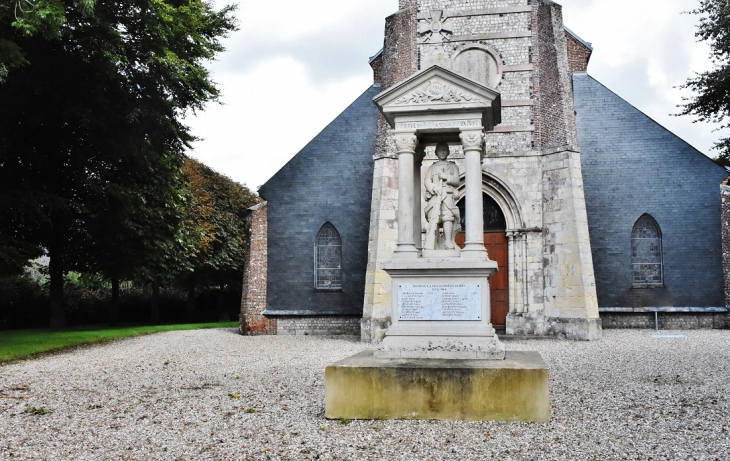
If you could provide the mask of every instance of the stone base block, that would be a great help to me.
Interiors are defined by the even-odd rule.
[[[541,313],[511,313],[507,315],[506,324],[506,335],[526,335],[549,336],[564,339],[583,341],[591,341],[600,339],[602,335],[601,318],[563,318],[547,317]]]
[[[375,357],[396,358],[443,359],[476,359],[501,360],[505,358],[505,347],[495,334],[490,336],[386,336],[382,344],[374,353]]]
[[[326,367],[325,374],[326,401],[325,416],[330,419],[415,419],[550,422],[548,371],[538,352],[507,352],[505,360],[396,359],[375,357],[372,351],[364,351]]]

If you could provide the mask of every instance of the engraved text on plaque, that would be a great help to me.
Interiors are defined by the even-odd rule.
[[[447,320],[466,321],[481,320],[481,284],[398,284],[398,321],[422,321],[426,320],[439,321]]]

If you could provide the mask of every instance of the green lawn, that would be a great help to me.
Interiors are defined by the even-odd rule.
[[[213,323],[185,324],[105,328],[97,326],[80,328],[63,331],[39,330],[18,330],[0,331],[0,363],[10,361],[30,358],[34,355],[80,345],[102,342],[122,338],[137,336],[166,331],[211,328],[223,328],[236,327],[238,322],[217,322]]]

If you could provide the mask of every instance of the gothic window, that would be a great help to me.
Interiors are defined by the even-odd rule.
[[[646,213],[638,219],[633,228],[631,236],[631,245],[633,276],[633,284],[636,287],[655,286],[663,286],[662,249],[662,240],[660,228],[654,219]]]
[[[315,288],[325,290],[338,290],[342,288],[342,271],[341,267],[342,255],[342,247],[341,238],[337,230],[331,223],[327,222],[322,227],[317,234],[315,246]]]

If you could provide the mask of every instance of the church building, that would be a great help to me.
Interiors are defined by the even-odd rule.
[[[593,47],[564,26],[561,6],[549,0],[399,0],[399,10],[386,19],[383,50],[370,59],[375,83],[258,190],[265,202],[250,210],[251,235],[240,321],[243,334],[357,334],[366,342],[381,342],[391,322],[391,280],[383,269],[400,247],[403,229],[412,229],[414,246],[421,251],[426,233],[425,202],[419,198],[412,226],[398,225],[399,157],[405,149],[416,158],[416,197],[421,197],[422,177],[434,162],[436,141],[445,140],[461,175],[458,202],[462,222],[468,218],[464,202],[465,143],[439,135],[447,129],[466,134],[476,122],[452,117],[394,121],[390,114],[406,106],[412,110],[478,100],[480,94],[493,93],[495,113],[483,125],[481,186],[483,205],[483,236],[488,255],[500,268],[490,281],[491,323],[505,335],[551,336],[582,340],[598,339],[603,328],[724,328],[728,320],[724,286],[721,216],[721,184],[728,176],[726,170],[646,116],[587,73]],[[455,237],[463,245],[463,233]]]

